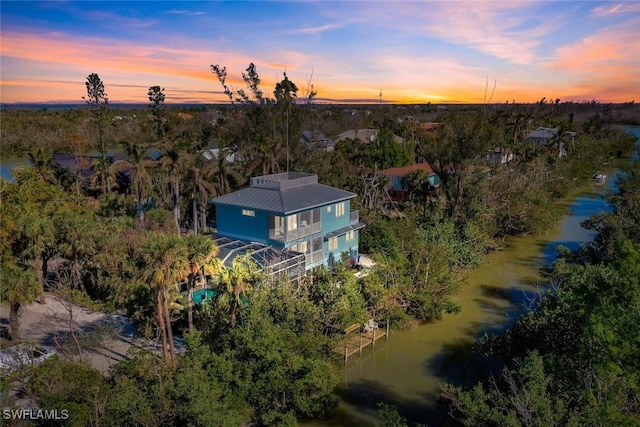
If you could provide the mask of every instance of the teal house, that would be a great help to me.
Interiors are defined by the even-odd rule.
[[[376,175],[383,175],[389,178],[391,186],[390,196],[393,201],[398,201],[405,200],[409,195],[408,190],[404,184],[403,180],[409,173],[419,171],[425,173],[428,177],[428,181],[431,186],[436,187],[440,186],[440,178],[432,169],[429,163],[425,162],[408,166],[402,167],[391,168],[379,171]]]
[[[365,225],[360,223],[358,211],[351,211],[351,201],[356,194],[318,183],[318,175],[303,173],[286,172],[250,178],[250,187],[215,198],[217,235],[221,256],[226,263],[225,257],[234,255],[225,251],[225,247],[236,248],[246,247],[273,254],[296,254],[307,270],[320,265],[330,267],[346,253],[353,264],[358,261],[358,232]]]

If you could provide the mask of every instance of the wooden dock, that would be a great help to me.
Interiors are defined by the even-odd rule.
[[[364,325],[357,323],[351,325],[344,330],[345,334],[345,340],[343,344],[334,348],[334,352],[335,352],[344,356],[345,364],[347,364],[349,357],[355,354],[361,355],[364,348],[370,346],[374,350],[376,341],[383,338],[388,341],[389,331],[389,321],[387,320],[385,329],[380,329],[377,323],[372,321],[368,324]]]

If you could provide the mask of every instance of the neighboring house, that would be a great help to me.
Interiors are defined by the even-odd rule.
[[[532,143],[539,147],[544,145],[545,146],[551,142],[555,138],[557,138],[559,130],[556,128],[539,127],[529,133],[526,142]],[[566,131],[565,133],[565,141],[560,141],[558,152],[558,157],[563,157],[567,156],[566,143],[567,139],[574,143],[578,133]]]
[[[194,117],[192,114],[183,112],[176,113],[178,117],[184,120],[190,120],[194,118]]]
[[[533,143],[537,145],[545,145],[549,143],[553,138],[557,136],[558,129],[541,127],[531,131],[525,141]]]
[[[492,151],[488,152],[485,157],[487,164],[492,165],[503,165],[514,159],[514,155],[512,150],[507,148],[495,147]]]
[[[392,187],[390,196],[393,201],[405,200],[408,195],[408,189],[403,184],[403,178],[411,172],[420,170],[426,172],[429,177],[429,183],[433,186],[437,187],[440,183],[440,178],[434,172],[429,164],[425,162],[404,167],[390,168],[377,172],[378,175],[384,175],[389,177]]]
[[[76,174],[86,182],[94,175],[94,162],[99,160],[100,156],[77,155],[62,153],[53,153],[53,164],[61,168],[67,169],[72,174]]]
[[[216,126],[226,120],[225,116],[218,110],[211,111],[213,112],[208,113],[207,118],[210,122],[212,125]]]
[[[322,132],[315,130],[316,131],[304,130],[301,136],[301,142],[308,148],[320,148],[328,152],[334,151],[335,142],[325,136]]]
[[[354,140],[358,139],[363,142],[371,142],[375,141],[379,134],[379,130],[375,129],[361,129],[357,130],[354,129],[343,132],[336,137],[335,142],[336,143],[349,139]],[[404,143],[404,139],[396,135],[394,135],[395,142],[400,143]]]
[[[203,157],[207,160],[219,160],[221,150],[217,144],[215,144],[210,148],[208,148],[202,151]],[[236,152],[235,147],[226,152],[225,159],[227,163],[239,162],[242,161],[242,156]]]
[[[73,175],[77,175],[84,185],[90,185],[92,180],[97,172],[97,168],[96,163],[101,160],[101,155],[77,155],[62,153],[53,153],[53,164],[60,168],[67,169]],[[128,185],[130,179],[133,173],[133,168],[119,170],[115,175],[117,179]],[[129,161],[127,156],[120,154],[110,154],[106,156],[108,166],[119,160]]]
[[[304,173],[286,172],[250,178],[250,187],[216,198],[211,202],[216,206],[217,236],[230,239],[227,246],[255,245],[265,252],[271,251],[271,255],[279,263],[286,261],[289,254],[292,266],[291,270],[285,272],[292,277],[296,277],[298,268],[293,257],[300,254],[304,255],[304,269],[308,270],[319,265],[332,266],[334,262],[341,259],[343,253],[347,253],[353,263],[358,258],[358,231],[365,226],[359,222],[359,215],[357,211],[350,212],[351,202],[356,194],[318,183],[317,175]],[[269,271],[270,266],[268,259],[261,267]],[[230,257],[224,262],[230,262]]]
[[[439,128],[441,124],[436,122],[426,122],[420,124],[420,128],[425,131],[429,132],[434,131]]]

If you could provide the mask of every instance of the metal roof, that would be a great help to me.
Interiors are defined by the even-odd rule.
[[[260,269],[269,275],[277,275],[281,273],[285,273],[293,278],[303,274],[305,270],[305,255],[302,253],[282,249],[258,243],[239,240],[216,235],[212,238],[220,250],[218,256],[227,268],[232,268],[234,258],[241,255],[249,254],[250,256]]]
[[[347,233],[347,232],[361,229],[365,227],[365,224],[361,223],[362,222],[357,222],[357,223],[349,225],[349,226],[338,229],[328,233],[323,237],[326,242],[329,238],[342,235]]]
[[[253,186],[213,199],[214,204],[232,205],[250,209],[254,209],[284,214],[288,214],[350,199],[356,196],[356,194],[325,185],[317,183],[317,179],[312,179],[313,175],[300,174],[294,179],[283,179],[283,181],[302,181],[301,185],[289,185],[295,183],[273,182],[274,181],[257,183]],[[272,184],[275,188],[269,188]]]

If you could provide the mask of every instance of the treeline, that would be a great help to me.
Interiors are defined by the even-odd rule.
[[[299,135],[309,122],[323,132],[334,116],[297,101],[298,87],[285,76],[270,96],[260,89],[256,67],[246,69],[244,92],[226,87],[226,69],[211,68],[234,104],[222,112],[175,116],[168,114],[162,87],[150,86],[148,115],[144,120],[114,119],[102,81],[93,73],[87,80],[89,102],[84,117],[87,135],[69,146],[78,166],[88,147],[101,153],[92,168],[92,178],[53,167],[50,148],[40,146],[29,152],[33,167],[17,171],[15,182],[0,181],[2,300],[10,306],[12,331],[19,340],[21,310],[50,291],[63,300],[111,312],[126,312],[143,334],[162,340],[163,357],[141,351],[113,366],[107,378],[90,367],[77,329],[70,325],[67,342],[60,345],[61,359],[46,362],[27,383],[26,391],[44,409],[69,409],[78,424],[148,425],[293,424],[298,417],[317,417],[333,405],[339,358],[332,353],[347,325],[372,319],[389,319],[395,326],[434,319],[459,309],[450,299],[462,282],[462,270],[476,264],[487,250],[500,247],[503,236],[540,232],[555,220],[559,210],[553,202],[578,190],[591,175],[631,149],[634,140],[597,113],[581,123],[568,116],[549,116],[547,108],[537,115],[528,108],[475,108],[437,113],[437,130],[425,130],[415,118],[400,120],[389,109],[358,117],[359,123],[381,130],[375,141],[345,140],[331,152],[302,144]],[[248,259],[235,259],[232,270],[222,267],[216,257],[218,250],[206,234],[214,214],[207,200],[244,186],[249,176],[286,171],[317,172],[322,183],[357,192],[354,202],[366,227],[360,236],[361,252],[371,253],[379,267],[358,279],[346,261],[331,271],[321,267],[297,284],[270,283]],[[406,178],[407,201],[390,203],[390,181],[374,173],[380,169],[428,161],[441,179],[440,188],[430,186],[427,175],[415,172]],[[559,127],[557,139],[539,148],[525,141],[529,130],[540,125]],[[217,294],[200,307],[193,307],[184,293],[206,279]],[[488,167],[483,156],[496,147],[512,150],[516,159],[506,165]],[[117,142],[128,158],[110,162],[105,151]],[[184,353],[173,347],[173,336],[190,331]],[[112,131],[131,124],[130,133],[120,141]],[[215,143],[220,152],[208,160],[202,152]],[[557,157],[560,143],[567,145],[568,157]],[[353,125],[338,112],[335,121]],[[406,141],[399,144],[394,135],[401,135]],[[568,131],[580,132],[574,141]],[[309,101],[313,91],[302,96]]]
[[[507,425],[540,426],[574,426],[590,425],[623,426],[640,425],[640,257],[640,162],[636,162],[624,171],[618,183],[619,193],[610,196],[615,212],[596,215],[584,223],[587,227],[598,232],[593,242],[573,253],[565,252],[545,274],[549,289],[541,296],[534,309],[523,316],[503,335],[485,337],[478,345],[476,360],[468,368],[481,374],[462,387],[447,383],[442,387],[439,400],[442,410],[448,415],[451,425],[480,426]]]

